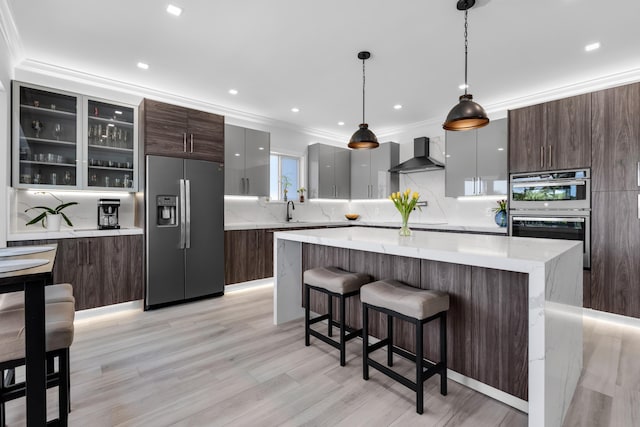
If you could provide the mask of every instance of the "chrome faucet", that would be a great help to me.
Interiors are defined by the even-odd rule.
[[[291,206],[292,210],[295,210],[295,206],[293,201],[291,200],[287,202],[287,208],[286,217],[286,221],[288,222],[292,220],[292,216],[290,210],[289,211],[289,206]]]

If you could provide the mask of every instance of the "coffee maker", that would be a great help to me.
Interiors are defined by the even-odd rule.
[[[120,199],[99,199],[98,206],[98,228],[102,230],[103,229],[119,229],[118,211],[120,204]]]

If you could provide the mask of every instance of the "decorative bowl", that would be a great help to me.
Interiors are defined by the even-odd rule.
[[[349,213],[344,216],[349,220],[356,220],[358,219],[360,215],[358,214]]]

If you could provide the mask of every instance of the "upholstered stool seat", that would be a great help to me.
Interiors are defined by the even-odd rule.
[[[416,392],[416,410],[418,414],[423,414],[423,382],[435,374],[440,374],[440,389],[442,395],[447,395],[447,369],[446,314],[449,308],[449,295],[443,291],[421,289],[412,287],[395,280],[382,280],[365,285],[361,289],[360,296],[363,307],[363,376],[364,380],[369,380],[369,367],[372,367],[401,383]],[[439,318],[440,334],[440,362],[433,363],[423,358],[423,325]],[[399,318],[415,325],[415,355],[393,344],[393,318]],[[387,314],[387,337],[375,344],[369,346],[369,323],[368,314],[369,308]],[[415,377],[415,383],[389,368],[393,366],[393,354],[397,354],[415,362],[416,366]],[[387,367],[369,357],[372,352],[387,346]]]
[[[47,363],[47,388],[57,386],[59,394],[59,419],[61,425],[67,425],[69,406],[69,348],[73,342],[74,328],[75,302],[71,296],[71,301],[53,302],[47,303],[45,307],[45,320]],[[5,415],[5,402],[25,396],[26,383],[15,383],[13,370],[17,367],[25,364],[25,346],[24,307],[10,310],[0,310],[0,371],[2,375],[0,383],[0,424],[4,427]],[[58,373],[54,372],[53,359],[58,357]]]
[[[75,301],[73,295],[73,289],[72,284],[64,283],[62,284],[58,284],[45,286],[45,303],[70,302]],[[0,311],[24,308],[24,292],[22,291],[0,294]]]
[[[345,352],[346,342],[361,335],[362,329],[355,330],[346,325],[345,316],[346,298],[358,295],[362,286],[371,281],[371,276],[366,274],[349,272],[336,267],[320,267],[306,270],[303,275],[305,302],[305,345],[309,347],[311,335],[340,350],[340,363],[343,367],[346,363],[346,357]],[[327,298],[328,313],[312,319],[310,317],[310,290],[326,294]],[[328,327],[328,337],[309,327],[313,324],[327,319]],[[339,298],[340,322],[333,320],[333,297]],[[333,326],[340,327],[340,341],[331,340]]]

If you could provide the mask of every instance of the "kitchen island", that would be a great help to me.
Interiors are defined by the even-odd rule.
[[[274,251],[274,323],[278,324],[303,317],[301,279],[303,270],[326,264],[369,274],[376,280],[389,278],[403,281],[411,286],[444,290],[450,293],[452,299],[448,325],[449,349],[449,378],[529,413],[529,426],[560,426],[572,398],[582,367],[582,244],[570,241],[416,231],[408,238],[399,236],[396,229],[351,228],[275,232]],[[357,327],[361,310],[357,303],[348,307],[347,323]],[[402,337],[412,334],[404,325],[397,325],[400,345],[412,350]],[[425,348],[427,357],[436,350],[428,346],[432,332],[428,330]],[[311,310],[322,312],[321,302],[317,301]],[[372,321],[383,331],[381,319]]]

